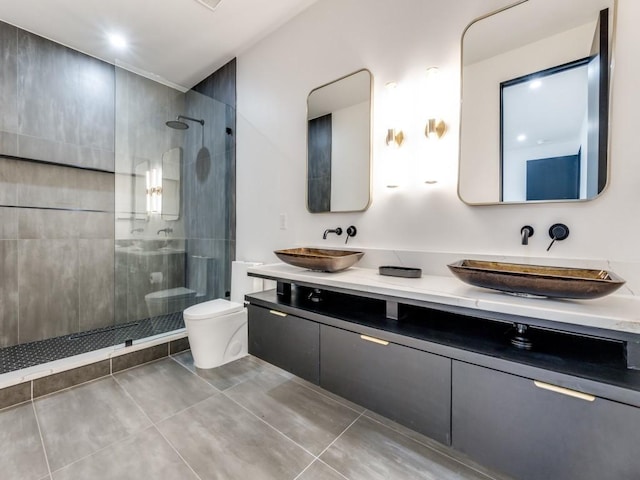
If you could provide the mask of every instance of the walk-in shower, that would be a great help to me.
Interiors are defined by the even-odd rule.
[[[182,308],[190,302],[225,297],[230,288],[230,268],[235,246],[234,224],[235,156],[227,130],[235,127],[235,108],[212,98],[207,91],[179,91],[123,69],[104,64],[104,79],[116,96],[93,105],[94,95],[87,95],[85,111],[105,113],[82,124],[100,138],[100,151],[80,144],[77,151],[105,160],[104,165],[78,166],[66,157],[59,160],[52,148],[43,158],[4,158],[0,147],[0,169],[5,175],[5,183],[15,182],[16,195],[0,195],[0,218],[7,225],[0,240],[0,256],[6,258],[0,267],[5,282],[0,285],[0,373],[17,379],[25,369],[95,351],[101,360],[114,351],[125,352],[125,346],[172,341],[183,334]],[[77,68],[94,68],[94,60],[79,57]],[[151,208],[147,198],[153,195],[166,201]],[[39,376],[51,371],[48,367],[37,370]],[[56,363],[56,372],[67,368]],[[189,129],[194,122],[202,127]]]

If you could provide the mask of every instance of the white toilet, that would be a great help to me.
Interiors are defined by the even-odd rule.
[[[201,369],[210,369],[232,361],[247,355],[248,347],[247,310],[244,306],[244,295],[262,290],[262,280],[247,276],[247,269],[259,263],[233,261],[232,265],[231,280],[231,302],[224,299],[218,299],[197,304],[186,309],[183,314],[188,337],[195,366]]]

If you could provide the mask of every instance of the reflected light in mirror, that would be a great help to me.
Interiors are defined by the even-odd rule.
[[[153,169],[146,171],[146,195],[147,213],[159,213],[161,210],[161,202],[162,188],[161,183],[162,175],[158,169]]]

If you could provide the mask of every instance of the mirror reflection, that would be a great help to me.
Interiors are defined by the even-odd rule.
[[[133,199],[133,219],[147,219],[148,212],[147,211],[147,188],[146,183],[147,173],[150,169],[148,159],[137,163],[135,166],[133,178],[133,193],[132,191]]]
[[[459,185],[459,197],[468,204],[516,203],[530,201],[563,201],[593,199],[605,188],[607,179],[607,161],[610,37],[612,32],[613,0],[527,0],[473,22],[463,34],[462,69],[462,98]]]
[[[368,70],[361,70],[352,74],[313,90],[309,95],[307,101],[307,208],[312,213],[362,211],[368,207],[370,200],[370,148],[372,75]]]
[[[179,219],[180,213],[180,179],[182,150],[179,146],[165,151],[162,157],[162,200],[161,215],[163,220],[175,221]]]

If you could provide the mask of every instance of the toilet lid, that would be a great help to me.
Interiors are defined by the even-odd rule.
[[[199,320],[207,318],[213,318],[241,311],[244,307],[243,305],[235,302],[231,302],[224,299],[216,299],[214,300],[205,302],[194,305],[183,311],[183,316],[185,320]]]

